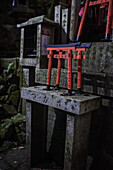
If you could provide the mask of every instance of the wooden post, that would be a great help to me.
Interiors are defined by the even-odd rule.
[[[110,37],[111,28],[112,20],[111,22],[112,14],[112,7],[113,1],[111,0],[109,2],[108,12],[107,21],[106,30],[105,37],[106,41],[108,39],[109,41]]]
[[[72,51],[70,49],[68,52],[68,95],[71,95],[72,91]]]
[[[50,50],[49,55],[48,68],[47,82],[47,90],[50,90],[50,86],[51,76],[52,62],[53,52],[54,51]]]
[[[113,43],[113,13],[112,11],[111,21],[112,19],[111,23],[112,21],[111,28],[111,39]],[[113,0],[112,2],[112,10],[113,8]]]
[[[61,68],[61,58],[59,56],[58,60],[58,64],[57,73],[56,86],[58,89],[59,87],[60,76]],[[58,53],[60,54],[58,55],[62,55],[62,51]]]
[[[82,33],[85,22],[85,21],[87,14],[89,4],[90,0],[86,0],[85,7],[84,6],[84,11],[80,24],[78,32],[76,41],[79,41],[80,39],[80,37]]]
[[[82,92],[81,91],[81,77],[82,65],[82,61],[81,57],[82,53],[81,51],[78,51],[78,55],[80,56],[80,59],[78,59],[78,71],[77,84],[78,93]]]

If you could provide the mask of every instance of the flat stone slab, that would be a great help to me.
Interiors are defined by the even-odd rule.
[[[44,16],[46,15],[41,15],[43,16],[39,16],[37,17],[31,18],[27,21],[23,23],[19,24],[17,24],[17,28],[19,28],[24,27],[29,25],[38,24],[43,22],[48,24],[48,23],[54,26],[59,26],[59,24],[51,20],[46,17]]]
[[[90,95],[86,96],[83,94],[78,94],[71,96],[62,96],[62,95],[66,90],[61,89],[59,90],[52,90],[50,91],[42,90],[46,88],[46,86],[33,86],[35,87],[21,88],[21,97],[28,100],[32,101],[49,106],[62,110],[68,112],[78,115],[81,115],[85,113],[90,112],[94,110],[99,108],[100,104],[100,97],[98,96]]]

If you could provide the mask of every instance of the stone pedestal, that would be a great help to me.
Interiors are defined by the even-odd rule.
[[[21,97],[27,100],[26,108],[27,116],[26,136],[27,152],[28,159],[29,165],[32,168],[38,169],[39,168],[48,169],[48,170],[52,169],[47,162],[48,158],[54,161],[59,166],[55,168],[57,169],[60,167],[65,170],[85,170],[86,166],[88,139],[90,126],[91,112],[92,111],[99,108],[100,102],[100,97],[91,95],[87,96],[83,95],[63,96],[64,90],[54,91],[48,91],[42,90],[46,87],[42,86],[35,86],[37,87],[21,88]],[[48,112],[48,106],[49,106],[55,109],[55,112]]]

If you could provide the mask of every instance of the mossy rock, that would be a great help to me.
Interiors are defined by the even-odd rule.
[[[7,104],[3,104],[3,107],[6,113],[7,112],[10,116],[10,114],[13,115],[17,113],[17,112],[14,106],[12,105]]]
[[[15,127],[16,137],[17,135],[18,142],[22,144],[23,143],[25,143],[26,137],[25,133],[26,131],[26,119],[25,115],[18,113],[18,114],[11,118],[11,120]]]
[[[18,113],[18,114],[10,118],[3,120],[2,121],[0,125],[0,139],[4,140],[5,142],[5,140],[12,141],[19,141],[17,142],[21,143],[25,142],[25,135],[26,123],[26,119],[25,115]]]
[[[0,138],[5,140],[9,140],[13,137],[14,133],[15,129],[14,131],[14,126],[12,122],[11,121],[7,121],[7,119],[5,122],[1,123],[0,128]]]
[[[15,125],[19,124],[23,122],[26,122],[26,118],[25,115],[18,113],[18,114],[12,117],[11,118],[11,122],[15,123],[13,124]]]
[[[14,105],[12,106],[18,107],[18,105],[20,97],[20,91],[18,90],[16,91],[11,93],[10,97],[9,98],[9,103],[12,103]]]
[[[17,88],[17,84],[11,84],[11,85],[8,89],[7,93],[10,94],[12,94],[10,93],[16,91],[18,87]]]

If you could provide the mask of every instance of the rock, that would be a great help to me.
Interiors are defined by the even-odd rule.
[[[9,103],[11,103],[16,107],[18,107],[19,100],[20,98],[20,94],[19,90],[16,91],[11,93],[11,94],[9,98]]]
[[[7,140],[16,141],[20,143],[20,144],[25,143],[25,137],[26,121],[25,115],[18,113],[18,114],[14,116],[9,119],[7,119],[3,120],[0,126],[0,139],[3,140]]]
[[[18,140],[18,142],[22,144],[23,143],[25,143],[26,135],[25,136],[26,128],[26,119],[25,115],[18,113],[18,114],[11,118],[11,119],[14,124],[16,133]]]
[[[17,84],[11,84],[11,85],[8,89],[7,93],[10,94],[12,93],[10,92],[13,92],[17,90]]]
[[[3,95],[6,91],[6,87],[4,85],[0,85],[0,95]]]
[[[5,111],[9,114],[12,114],[13,115],[17,113],[17,112],[14,106],[12,105],[7,104],[3,104],[3,107]]]

